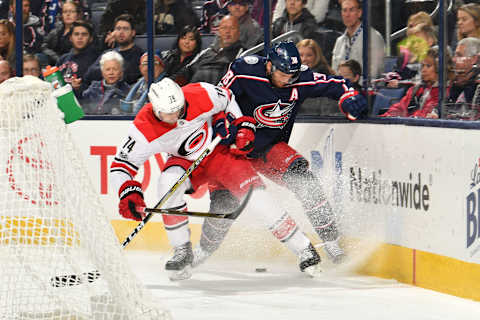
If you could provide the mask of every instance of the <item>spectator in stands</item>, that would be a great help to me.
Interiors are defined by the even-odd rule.
[[[159,0],[155,10],[156,32],[160,34],[178,34],[186,25],[199,26],[200,22],[191,5],[190,2],[183,0]]]
[[[323,54],[321,49],[314,39],[303,39],[296,44],[297,47],[300,54],[302,64],[307,66],[314,72],[327,75],[334,75],[335,73],[328,64]],[[326,115],[330,116],[335,115],[339,116],[343,115],[339,110],[337,101],[324,97],[317,97],[315,98],[308,98],[303,102],[298,114],[319,115]]]
[[[226,15],[228,15],[228,10],[226,6],[230,0],[206,0],[203,5],[201,23],[201,33],[217,33],[219,24],[222,18]]]
[[[341,63],[339,66],[337,74],[350,81],[350,85],[356,90],[360,92],[362,92],[363,91],[361,86],[359,82],[361,78],[362,74],[362,70],[361,66],[359,62],[353,59],[351,59]]]
[[[112,50],[104,53],[100,59],[100,65],[103,79],[98,81],[93,81],[89,87],[82,94],[82,105],[86,114],[109,114],[116,115],[121,113],[120,104],[120,100],[126,98],[130,88],[128,84],[123,80],[123,68],[124,58],[117,52]]]
[[[15,28],[12,22],[5,19],[0,19],[0,52],[1,60],[7,60],[13,67],[15,64]]]
[[[182,73],[181,71],[187,66],[202,49],[202,39],[198,28],[194,26],[185,26],[181,32],[178,35],[172,49],[167,51],[162,52],[162,59],[165,64],[165,74],[176,82],[182,86],[188,83],[188,81]]]
[[[342,20],[346,28],[345,33],[336,40],[332,56],[332,69],[337,70],[341,62],[351,59],[363,63],[363,27],[361,22],[362,12],[362,4],[361,0],[342,0],[341,7]],[[383,61],[385,53],[385,44],[383,38],[379,32],[371,28],[369,46],[370,46],[369,57],[369,61],[370,65],[369,72],[372,77],[377,77],[383,70]],[[366,67],[362,65],[362,70]]]
[[[115,19],[114,30],[107,35],[106,39],[112,39],[116,46],[114,50],[121,54],[124,59],[124,78],[127,83],[134,84],[141,75],[138,66],[138,62],[145,51],[135,44],[134,40],[136,33],[133,17],[129,14],[122,14]],[[87,85],[91,83],[94,80],[99,80],[102,78],[102,74],[98,58],[97,60],[93,65],[89,67],[85,76]]]
[[[103,15],[100,22],[99,34],[103,36],[109,32],[113,31],[115,19],[119,16],[123,14],[129,14],[133,17],[135,29],[138,34],[144,34],[146,30],[145,7],[146,1],[126,0],[108,0],[107,6]]]
[[[423,11],[419,11],[409,17],[407,21],[407,36],[408,36],[414,33],[411,31],[415,29],[413,28],[419,25],[425,25],[429,26],[433,28],[434,26],[433,21],[431,17],[428,13]]]
[[[251,6],[252,0],[231,0],[227,6],[230,15],[234,16],[238,19],[239,23],[240,33],[240,40],[245,48],[250,48],[254,46],[263,41],[263,32],[260,27],[258,23],[252,18],[249,11]]]
[[[243,46],[239,39],[240,33],[238,19],[230,15],[223,17],[220,23],[217,35],[218,39],[208,48],[199,53],[193,60],[183,71],[183,75],[191,82],[207,82],[213,84],[217,84],[226,72],[230,63],[243,52]]]
[[[455,65],[455,76],[448,100],[449,102],[456,103],[471,103],[476,89],[479,83],[480,65],[480,38],[468,37],[458,41],[453,60]]]
[[[86,88],[85,83],[82,88],[82,80],[87,69],[94,63],[97,58],[98,54],[94,46],[92,45],[94,37],[94,30],[92,24],[86,21],[80,20],[73,22],[70,38],[72,49],[67,53],[61,56],[57,64],[64,77],[65,82],[70,83],[75,91],[76,96],[81,97],[81,91]]]
[[[0,83],[2,83],[13,76],[13,70],[11,66],[7,60],[1,60],[0,63]]]
[[[40,20],[37,16],[30,14],[30,0],[22,0],[23,8],[22,6],[23,16],[23,45],[25,53],[30,53],[35,54],[41,52],[41,45],[43,41],[44,30],[42,28]],[[11,8],[11,17],[10,21],[14,23],[15,15],[15,0],[10,0]]]
[[[148,54],[144,53],[140,60],[139,68],[142,76],[131,88],[126,98],[122,101],[121,106],[122,112],[127,113],[131,113],[136,114],[148,101],[148,58]],[[154,78],[153,83],[157,82],[164,78],[165,74],[164,69],[164,63],[158,55],[154,55]]]
[[[404,80],[420,81],[420,76],[419,71],[421,67],[421,63],[430,48],[437,44],[437,37],[434,28],[428,24],[420,23],[412,27],[409,27],[409,36],[399,43],[399,52],[397,64],[392,73],[387,74],[387,86],[391,88],[397,88],[399,84],[399,80]]]
[[[328,10],[329,0],[304,0],[303,2],[305,7],[313,16],[317,24],[318,23],[322,23],[325,19]],[[286,7],[286,0],[278,0],[275,7],[272,19],[274,21],[283,16],[284,11],[288,5]]]
[[[67,0],[63,5],[61,19],[57,21],[54,29],[49,32],[42,44],[42,51],[48,58],[48,64],[55,65],[60,56],[70,51],[72,47],[71,43],[69,39],[72,23],[80,19],[81,13],[80,9],[74,0]]]
[[[318,27],[316,23],[315,19],[308,9],[305,8],[306,0],[278,0],[286,2],[286,8],[283,12],[282,16],[273,21],[272,31],[272,35],[274,38],[286,32],[293,30],[298,31],[303,38],[309,38],[316,39],[317,35],[315,33]],[[294,41],[294,38],[290,39]]]
[[[37,56],[31,54],[27,54],[23,56],[23,75],[30,75],[36,77],[41,78],[41,69],[39,60]]]
[[[398,103],[393,104],[381,117],[409,117],[432,118],[438,118],[438,112],[436,108],[438,104],[438,96],[439,92],[438,83],[438,57],[439,53],[438,46],[437,46],[430,49],[422,63],[421,76],[422,81],[411,87]],[[453,73],[452,62],[449,54],[447,52],[446,59],[446,63],[448,78],[453,79]]]
[[[460,40],[467,37],[471,37],[480,38],[480,5],[478,4],[471,3],[463,5],[458,9],[457,14],[457,39]]]
[[[296,44],[299,51],[301,57],[302,63],[308,66],[312,71],[328,75],[334,75],[335,71],[331,68],[323,54],[321,49],[314,39],[303,39]]]

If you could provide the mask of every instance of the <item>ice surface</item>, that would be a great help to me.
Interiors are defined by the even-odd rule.
[[[132,268],[150,291],[154,297],[168,307],[176,320],[253,320],[264,319],[287,320],[341,320],[345,319],[366,320],[461,320],[480,319],[480,303],[384,279],[354,275],[348,272],[337,272],[333,269],[328,270],[320,277],[312,279],[299,272],[296,264],[276,262],[235,261],[213,257],[194,271],[192,279],[179,282],[170,282],[164,270],[166,254],[128,251],[127,256]],[[267,268],[267,272],[254,272],[257,267]]]

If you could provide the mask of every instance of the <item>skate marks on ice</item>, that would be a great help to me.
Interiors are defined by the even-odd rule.
[[[237,260],[228,260],[218,257],[195,269],[192,279],[178,282],[170,282],[163,268],[162,254],[142,253],[128,251],[127,257],[141,279],[154,297],[168,307],[176,320],[249,320],[267,319],[286,320],[300,319],[305,317],[319,319],[349,319],[382,320],[386,319],[397,320],[413,319],[418,320],[432,320],[449,319],[470,320],[477,319],[480,315],[480,303],[402,284],[392,280],[328,273],[321,277],[312,279],[299,272],[295,265],[273,262],[252,262]],[[258,268],[266,268],[266,272],[254,272]]]

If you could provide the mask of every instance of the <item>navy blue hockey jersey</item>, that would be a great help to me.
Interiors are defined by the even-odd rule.
[[[345,93],[353,89],[345,79],[312,72],[307,66],[302,65],[301,74],[296,82],[284,88],[277,88],[272,86],[266,74],[266,58],[258,56],[246,56],[235,60],[232,64],[219,85],[231,89],[244,115],[253,117],[257,123],[257,127],[254,150],[249,156],[258,157],[268,150],[275,144],[281,141],[288,142],[296,115],[302,103],[306,98],[315,97],[326,97],[337,100]]]

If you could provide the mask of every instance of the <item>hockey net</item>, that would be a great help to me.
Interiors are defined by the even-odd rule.
[[[12,320],[23,319],[126,319],[170,319],[170,313],[153,302],[146,291],[131,272],[111,225],[89,180],[86,168],[62,119],[62,114],[53,98],[50,84],[30,76],[20,78],[12,78],[0,85],[1,116],[0,123],[0,319]],[[53,276],[65,274],[80,274],[95,270],[101,275],[94,281],[71,286],[53,287],[51,281]]]

